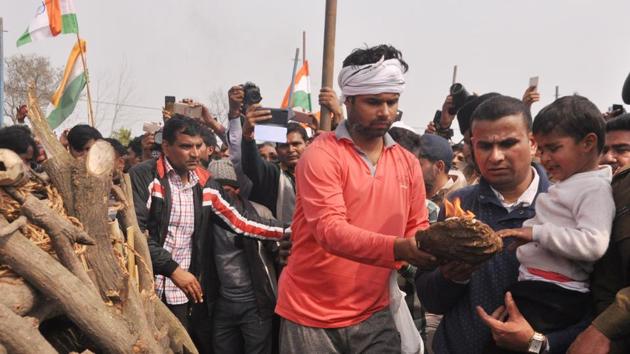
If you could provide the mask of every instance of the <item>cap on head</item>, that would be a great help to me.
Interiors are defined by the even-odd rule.
[[[227,159],[222,159],[220,160],[214,160],[209,164],[208,169],[212,175],[215,180],[222,185],[227,185],[231,186],[235,188],[239,188],[239,185],[234,167],[231,161]]]
[[[452,149],[448,141],[442,137],[434,134],[425,134],[420,137],[420,157],[425,158],[433,162],[443,161],[446,167],[445,172],[449,171],[452,165],[453,153]]]

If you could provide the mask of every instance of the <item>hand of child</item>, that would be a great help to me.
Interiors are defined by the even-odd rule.
[[[511,244],[508,248],[510,250],[514,250],[520,246],[529,242],[533,241],[532,227],[522,227],[524,228],[507,229],[501,230],[496,233],[499,237],[503,238],[510,237],[515,237],[517,240]]]

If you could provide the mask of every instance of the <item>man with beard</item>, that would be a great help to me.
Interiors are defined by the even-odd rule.
[[[419,148],[419,158],[424,180],[427,198],[442,207],[443,199],[452,192],[458,189],[466,186],[465,178],[461,175],[452,177],[449,173],[452,167],[453,153],[451,146],[446,139],[440,136],[432,134],[425,134],[420,137]]]
[[[334,132],[323,132],[305,151],[296,168],[297,193],[292,236],[293,248],[287,265],[281,274],[276,311],[282,318],[280,351],[288,353],[315,352],[337,353],[356,352],[397,353],[401,352],[401,339],[390,311],[390,294],[388,284],[393,271],[404,261],[421,266],[433,265],[434,257],[418,249],[414,237],[417,230],[428,227],[427,212],[421,171],[416,157],[395,143],[387,132],[397,116],[398,101],[406,83],[403,74],[408,68],[397,48],[385,45],[355,50],[345,59],[338,79],[348,113],[348,119],[340,123]]]

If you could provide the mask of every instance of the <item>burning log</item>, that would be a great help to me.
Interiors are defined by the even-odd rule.
[[[459,198],[452,203],[445,199],[446,220],[432,225],[427,229],[416,232],[416,241],[419,248],[434,255],[442,263],[453,261],[458,261],[475,265],[485,261],[501,250],[503,245],[502,241],[488,225],[474,218],[475,216],[472,212],[462,210]]]

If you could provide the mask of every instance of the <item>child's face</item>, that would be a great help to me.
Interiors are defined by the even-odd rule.
[[[542,164],[553,181],[562,181],[577,173],[588,171],[597,165],[597,154],[593,153],[597,148],[597,139],[593,132],[580,141],[577,141],[572,137],[551,132],[548,134],[535,134],[534,137],[538,145],[538,149],[537,153]]]

